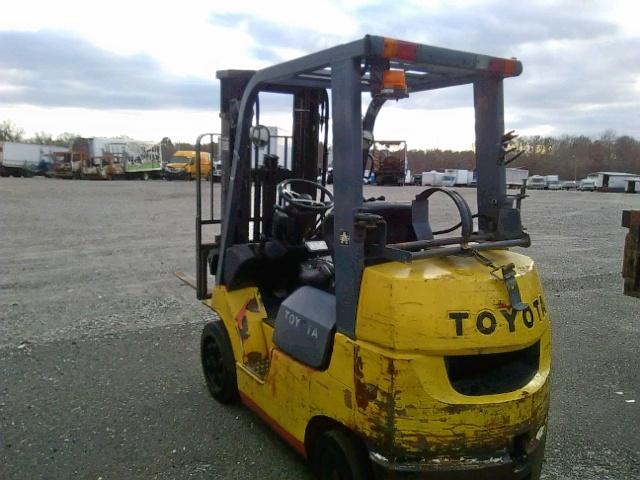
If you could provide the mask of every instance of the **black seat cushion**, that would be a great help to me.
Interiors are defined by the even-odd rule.
[[[362,208],[363,212],[379,215],[384,219],[387,225],[386,243],[389,244],[413,241],[417,240],[412,223],[412,215],[411,204],[407,203],[380,201],[374,201],[370,202],[364,202]],[[330,249],[333,249],[334,227],[334,221],[333,214],[328,214],[324,221],[322,229],[323,233],[323,237]]]

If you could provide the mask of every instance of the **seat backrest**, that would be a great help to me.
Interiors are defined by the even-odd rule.
[[[386,243],[389,244],[413,241],[417,240],[412,223],[412,207],[410,203],[391,202],[381,201],[363,202],[362,211],[381,216],[385,221],[387,225]],[[323,223],[323,237],[330,249],[333,249],[334,227],[334,221],[333,214],[328,214]]]

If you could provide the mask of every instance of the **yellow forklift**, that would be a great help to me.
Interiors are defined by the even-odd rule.
[[[222,182],[208,189],[197,180],[196,249],[196,295],[220,318],[204,326],[201,339],[202,366],[209,391],[221,403],[242,402],[309,461],[319,479],[359,480],[372,478],[534,480],[540,477],[548,421],[550,357],[550,318],[534,261],[510,248],[531,245],[521,223],[520,207],[526,191],[507,196],[505,174],[513,134],[504,132],[503,79],[521,74],[520,61],[446,49],[377,36],[367,37],[257,71],[219,70],[222,129]],[[394,202],[379,198],[363,199],[363,173],[374,139],[374,121],[387,100],[408,102],[421,92],[472,84],[476,127],[477,213],[456,190],[428,187],[409,202]],[[291,105],[292,149],[290,165],[260,150],[268,141],[268,129],[260,124],[260,98],[275,95],[285,98],[278,105]],[[434,194],[449,199],[457,212],[448,229],[436,231],[430,221],[430,203]],[[334,184],[332,190],[326,187],[330,138]],[[371,99],[363,118],[362,102],[365,91]],[[199,161],[202,135],[195,146]]]

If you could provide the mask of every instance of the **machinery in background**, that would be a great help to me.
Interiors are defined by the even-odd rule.
[[[371,163],[369,171],[369,183],[377,185],[404,185],[407,165],[407,145],[405,140],[376,140],[373,144],[371,151]]]
[[[546,187],[546,180],[544,176],[540,175],[531,175],[527,180],[526,185],[527,189],[532,190],[544,190]]]
[[[159,143],[135,140],[128,138],[116,138],[94,137],[92,138],[78,138],[73,142],[71,150],[70,166],[73,178],[82,178],[111,180],[115,178],[135,178],[145,180],[153,177],[160,176],[162,168],[162,151]]]
[[[68,155],[69,150],[68,148],[55,145],[48,145],[30,144],[2,141],[0,144],[0,176],[5,177],[11,176],[18,177],[30,177],[36,175],[45,175],[50,171],[51,167],[60,156]]]

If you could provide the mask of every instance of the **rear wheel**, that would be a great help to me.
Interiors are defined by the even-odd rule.
[[[312,464],[316,477],[320,480],[366,480],[372,478],[371,467],[366,448],[357,438],[342,430],[329,430],[320,435],[314,443],[312,454]]]
[[[237,380],[235,366],[235,361],[228,335],[221,321],[215,321],[206,324],[203,330],[201,338],[201,359],[205,378],[210,394],[219,402],[225,404],[234,403],[238,398]]]

